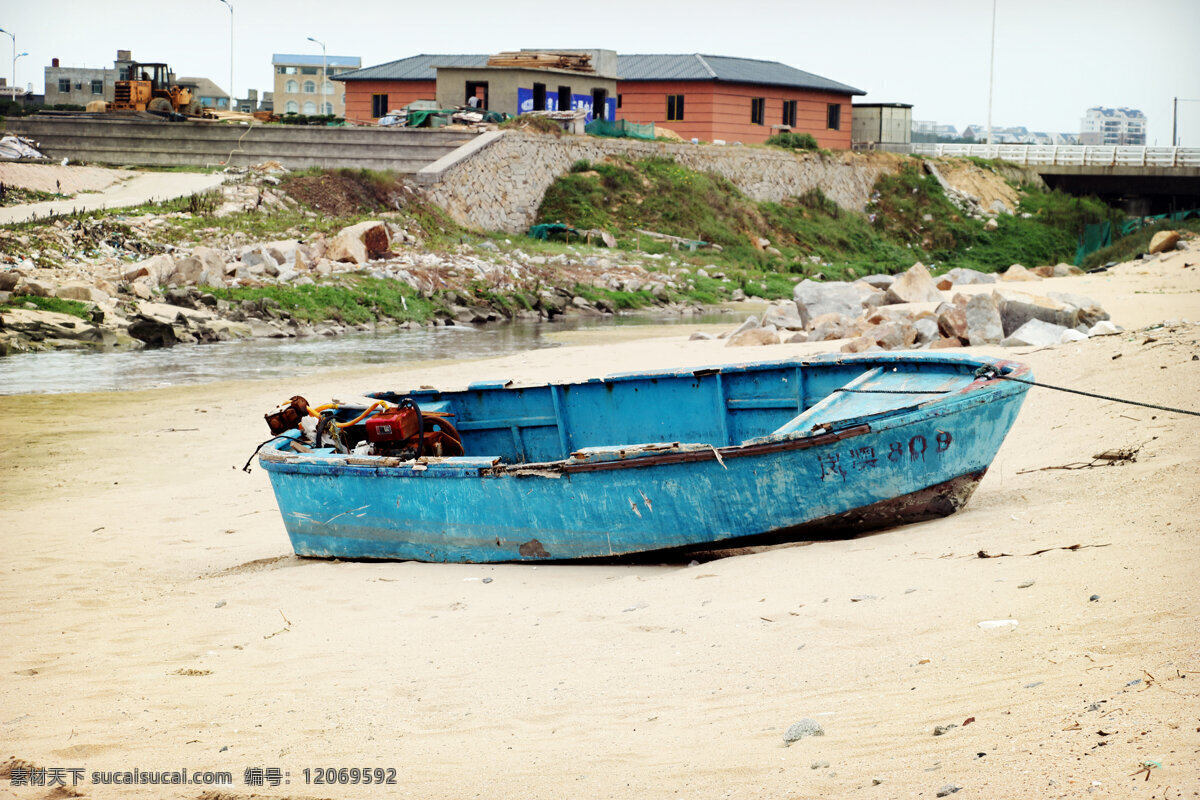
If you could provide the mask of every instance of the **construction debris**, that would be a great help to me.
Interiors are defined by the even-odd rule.
[[[594,74],[595,70],[591,63],[591,55],[584,53],[566,53],[511,51],[489,56],[487,67],[518,67],[542,69],[561,69]]]

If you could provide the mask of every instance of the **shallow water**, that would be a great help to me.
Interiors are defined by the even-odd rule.
[[[131,390],[228,380],[290,377],[371,364],[395,364],[411,361],[448,358],[463,359],[483,358],[560,345],[547,337],[550,332],[636,325],[688,324],[729,322],[730,316],[712,313],[700,315],[627,315],[598,318],[573,318],[552,322],[517,322],[476,327],[454,326],[332,337],[317,336],[293,339],[259,339],[136,351],[61,351],[19,354],[0,358],[0,395]]]

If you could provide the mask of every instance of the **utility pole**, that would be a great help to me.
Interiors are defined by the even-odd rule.
[[[996,5],[998,0],[993,0],[993,8],[991,38],[991,51],[989,67],[989,82],[988,105],[987,132],[987,139],[986,144],[990,146],[992,143],[992,112],[994,69],[995,39]]]
[[[16,93],[16,63],[17,57],[15,43],[15,35],[7,30],[0,28],[0,32],[10,36],[12,43],[12,84],[13,98],[15,101]]]
[[[234,21],[233,16],[234,8],[230,0],[218,0],[229,8],[230,15],[230,69],[229,92],[229,111],[233,111],[235,103],[234,78]]]
[[[1173,99],[1173,116],[1172,139],[1172,147],[1178,146],[1177,133],[1177,120],[1178,96]]]

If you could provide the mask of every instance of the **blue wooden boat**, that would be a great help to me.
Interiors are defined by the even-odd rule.
[[[1013,362],[958,354],[882,353],[828,356],[698,369],[621,374],[577,383],[519,386],[501,382],[476,383],[461,391],[381,392],[365,396],[392,408],[417,406],[429,418],[449,423],[461,439],[464,455],[374,454],[364,428],[383,406],[367,411],[366,400],[325,410],[324,415],[341,425],[343,453],[295,428],[259,451],[260,464],[267,470],[294,550],[300,556],[457,562],[564,560],[680,549],[708,549],[815,538],[924,520],[953,513],[968,500],[1013,424],[1028,386],[994,376],[1033,379],[1028,367]]]

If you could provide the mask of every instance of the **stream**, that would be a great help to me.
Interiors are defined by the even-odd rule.
[[[433,327],[373,334],[359,333],[333,337],[319,336],[289,339],[256,339],[208,344],[180,345],[166,349],[105,351],[55,351],[17,354],[0,358],[0,395],[134,390],[229,380],[283,378],[366,365],[449,358],[462,359],[484,358],[561,345],[546,336],[552,332],[637,325],[732,323],[732,316],[715,311],[696,315],[637,314],[600,317],[572,317],[549,322],[513,322],[476,327],[466,326]]]

